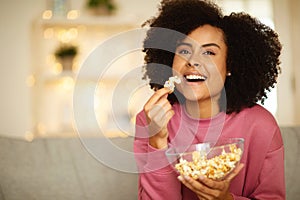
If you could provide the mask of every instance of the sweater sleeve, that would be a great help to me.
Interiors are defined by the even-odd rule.
[[[281,165],[283,156],[283,147],[281,147],[281,148],[273,152],[268,153],[267,157],[265,161],[259,178],[259,182],[255,190],[249,199],[265,200],[284,200],[285,198],[285,188],[283,170],[283,165]],[[245,200],[249,198],[247,198],[243,197],[232,194],[235,200]]]
[[[266,200],[285,200],[285,188],[284,165],[284,149],[280,131],[278,128],[269,147],[269,150],[266,155],[263,163],[261,171],[260,171],[257,184],[252,193],[249,197],[249,199]],[[234,200],[244,200],[248,198],[238,196],[233,194]]]
[[[147,124],[142,112],[137,116],[136,123],[136,129],[134,145],[134,149],[135,157],[137,164],[139,172],[138,193],[139,200],[147,200],[149,199],[162,200],[166,199],[179,200],[181,199],[181,183],[177,179],[177,175],[168,162],[165,155],[165,150],[160,150],[156,149],[149,145],[148,139]]]
[[[259,180],[259,184],[254,194],[252,195],[257,199],[276,200],[280,200],[285,199],[285,192],[284,171],[283,160],[284,150],[282,146],[280,149],[273,151],[268,153],[266,158],[264,162],[263,168],[260,175]]]

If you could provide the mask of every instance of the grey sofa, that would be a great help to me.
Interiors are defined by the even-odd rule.
[[[0,200],[103,200],[132,200],[137,199],[137,174],[121,172],[110,168],[104,165],[98,161],[87,151],[78,138],[56,139],[36,139],[31,142],[27,142],[22,140],[0,137]],[[300,144],[300,127],[281,127],[285,148],[285,160],[287,200],[296,200],[300,199],[300,173],[296,170],[300,168]],[[112,140],[120,146],[127,146],[128,150],[132,148],[132,138],[116,138]]]

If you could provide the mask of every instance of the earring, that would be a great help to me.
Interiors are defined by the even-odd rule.
[[[231,72],[229,72],[228,71],[227,76],[231,76]]]

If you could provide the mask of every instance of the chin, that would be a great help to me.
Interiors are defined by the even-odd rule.
[[[203,99],[210,98],[210,96],[208,96],[206,97],[200,94],[196,94],[193,92],[184,92],[183,95],[187,101],[199,101]]]
[[[180,93],[185,97],[186,101],[195,102],[207,101],[208,100],[214,101],[219,99],[221,95],[222,94],[218,93],[211,94],[207,91],[202,91],[204,90],[198,91],[184,90],[186,91]]]

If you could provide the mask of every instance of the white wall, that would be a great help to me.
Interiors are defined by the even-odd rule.
[[[291,0],[290,2],[291,14],[292,28],[291,26],[292,39],[291,39],[293,55],[292,61],[294,73],[293,74],[294,85],[295,99],[295,122],[300,125],[300,78],[299,80],[300,72],[300,37],[299,39],[300,31],[300,1],[298,0]]]
[[[18,0],[0,0],[0,23],[1,27],[0,34],[1,41],[0,52],[1,57],[0,66],[0,72],[1,76],[0,81],[1,101],[0,106],[0,135],[7,135],[17,137],[24,137],[26,131],[30,131],[32,127],[31,102],[30,89],[26,85],[26,77],[30,74],[31,62],[31,51],[30,47],[31,27],[31,22],[41,11],[44,7],[44,1],[28,0],[24,1]]]
[[[300,74],[300,60],[299,62],[300,54],[300,48],[299,46],[300,42],[299,38],[300,30],[300,12],[299,14],[300,6],[300,1],[296,0],[273,0],[274,8],[274,17],[276,29],[279,33],[280,39],[283,45],[282,58],[281,56],[282,64],[282,73],[279,78],[278,89],[278,108],[277,117],[281,125],[287,125],[300,124],[300,81],[298,77]]]

